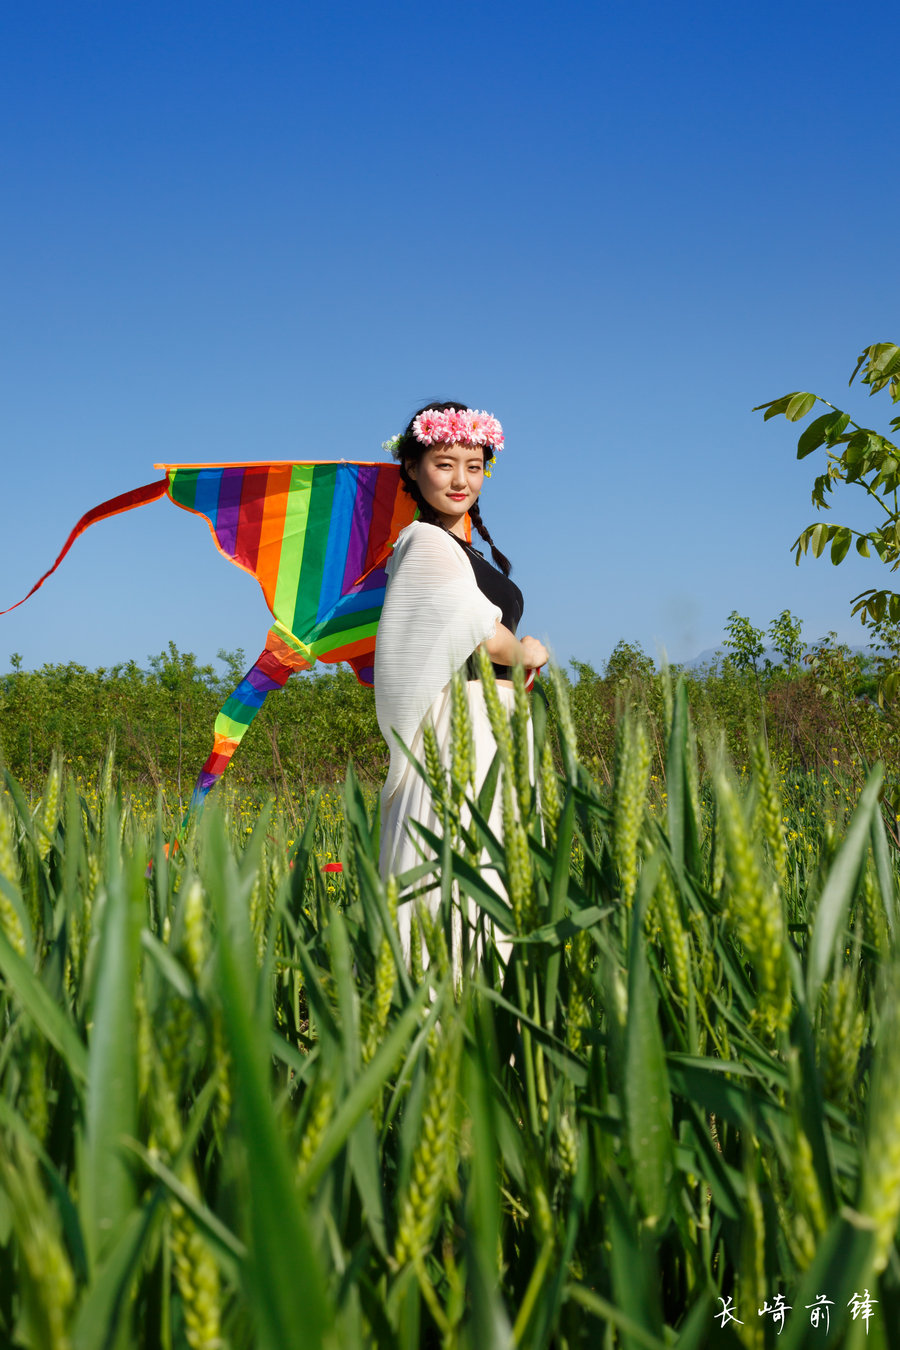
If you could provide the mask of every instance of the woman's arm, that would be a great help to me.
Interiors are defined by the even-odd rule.
[[[504,625],[498,622],[493,636],[485,641],[483,645],[494,664],[507,666],[522,665],[534,669],[544,666],[550,658],[547,650],[539,640],[527,635],[520,640]]]

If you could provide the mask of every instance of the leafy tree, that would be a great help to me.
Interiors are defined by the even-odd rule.
[[[768,635],[773,647],[782,656],[788,673],[793,673],[798,669],[803,650],[803,644],[801,640],[802,621],[786,608],[769,626]]]
[[[764,635],[763,630],[755,628],[748,618],[733,611],[729,614],[724,645],[731,650],[733,663],[742,671],[752,670],[759,702],[759,711],[763,734],[768,747],[768,732],[766,718],[766,706],[760,679],[759,660],[764,654]]]
[[[624,688],[638,681],[645,681],[651,678],[655,672],[654,660],[646,654],[639,645],[620,640],[613,650],[606,664],[604,675],[606,680]],[[580,663],[572,661],[577,671]]]
[[[829,401],[811,392],[795,392],[761,405],[753,411],[763,411],[765,420],[782,414],[791,422],[801,421],[821,402],[828,410],[812,421],[797,441],[798,460],[824,448],[826,456],[826,469],[815,478],[811,499],[818,512],[831,510],[831,497],[840,482],[862,491],[878,510],[880,519],[870,530],[862,531],[847,526],[819,521],[806,527],[794,542],[797,563],[809,551],[819,558],[829,546],[832,564],[839,565],[854,544],[859,555],[870,558],[872,551],[895,572],[900,566],[900,448],[880,432],[862,426]],[[900,347],[891,343],[876,343],[864,349],[849,380],[851,385],[859,372],[871,395],[887,388],[894,403],[900,402]],[[884,621],[900,622],[900,593],[886,588],[870,588],[854,598],[852,611],[869,627]],[[893,695],[900,681],[900,672],[893,671],[887,692]],[[900,415],[889,422],[892,434],[900,431]]]
[[[751,669],[758,676],[759,671],[758,662],[764,651],[763,630],[755,628],[747,617],[739,615],[737,611],[732,611],[728,618],[724,645],[731,650],[733,663],[741,670]]]
[[[223,676],[219,683],[219,690],[224,698],[240,683],[249,665],[244,648],[239,648],[232,650],[221,648],[217,651],[217,659],[224,665],[225,669]]]
[[[185,720],[208,702],[209,691],[215,684],[215,673],[211,665],[198,665],[195,654],[180,652],[170,639],[167,650],[148,658],[150,666],[160,686],[168,695],[174,713],[177,731],[177,789],[180,808],[183,803],[183,789],[182,776],[184,764]]]

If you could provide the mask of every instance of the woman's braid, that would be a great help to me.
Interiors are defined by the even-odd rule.
[[[495,545],[482,519],[478,500],[469,508],[470,519],[480,535],[490,547],[495,564],[502,571],[505,576],[509,576],[511,569],[511,563],[506,557]]]

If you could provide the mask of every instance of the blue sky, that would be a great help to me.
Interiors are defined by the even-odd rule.
[[[889,148],[896,115],[896,19],[867,24],[849,4],[472,3],[424,4],[42,3],[0,9],[0,239],[4,278],[0,341],[1,607],[18,600],[53,558],[76,518],[94,503],[155,478],[154,462],[381,457],[380,445],[427,399],[460,399],[500,417],[508,444],[482,499],[483,514],[526,596],[524,629],[546,639],[558,656],[602,664],[620,638],[681,661],[720,644],[731,609],[764,626],[786,606],[802,617],[808,640],[833,629],[852,643],[864,640],[848,600],[865,586],[891,583],[876,561],[794,563],[789,544],[814,515],[808,499],[816,461],[795,462],[796,429],[751,413],[753,406],[795,388],[816,390],[882,429],[894,409],[846,384],[860,349],[899,334],[893,231],[900,191]],[[222,647],[260,651],[269,619],[257,585],[214,552],[204,523],[162,502],[93,528],[30,603],[0,620],[0,672],[19,651],[27,667],[72,660],[93,667],[157,653],[171,640],[207,661]],[[863,522],[852,502],[834,518]]]

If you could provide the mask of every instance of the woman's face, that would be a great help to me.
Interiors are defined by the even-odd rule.
[[[427,448],[419,461],[408,463],[408,473],[417,484],[425,500],[437,513],[446,527],[464,537],[464,517],[479,496],[484,480],[484,453],[483,448],[454,443],[437,445]]]

